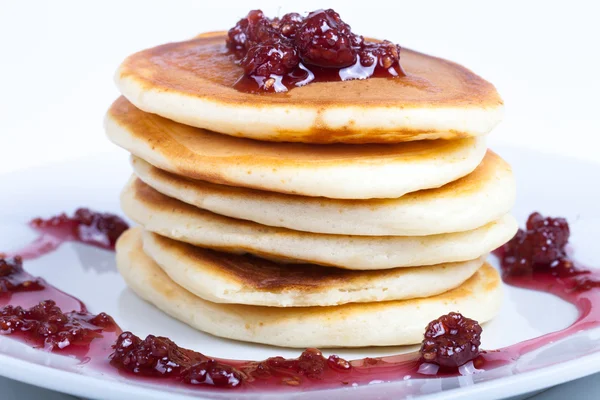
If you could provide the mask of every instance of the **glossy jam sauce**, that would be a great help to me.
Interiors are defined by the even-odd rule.
[[[284,92],[292,88],[306,85],[312,82],[339,81],[377,77],[393,78],[405,75],[400,65],[400,47],[388,41],[369,41],[351,31],[350,26],[343,21],[334,10],[316,10],[304,17],[297,13],[289,13],[280,18],[269,19],[259,10],[251,11],[233,27],[229,30],[226,43],[229,50],[235,57],[244,70],[244,75],[233,85],[238,90],[252,93],[271,92]]]
[[[247,361],[218,359],[179,346],[169,339],[150,335],[142,339],[129,332],[122,332],[107,314],[90,315],[83,303],[24,271],[19,258],[5,258],[0,264],[0,298],[5,306],[0,311],[0,333],[17,336],[34,346],[88,360],[92,358],[114,368],[123,376],[178,385],[219,388],[223,390],[291,390],[364,385],[377,382],[469,375],[512,363],[525,354],[580,331],[600,326],[600,273],[582,268],[566,254],[570,228],[564,219],[543,217],[535,212],[530,217],[524,230],[520,230],[512,240],[496,252],[501,262],[503,279],[507,284],[553,294],[575,305],[580,313],[578,319],[568,328],[497,350],[479,350],[481,328],[477,322],[459,314],[451,313],[431,322],[426,328],[420,351],[398,355],[348,361],[333,355],[325,358],[318,349],[307,349],[297,358],[272,357],[262,361]],[[115,238],[122,225],[114,224],[115,230],[108,236]]]
[[[111,317],[103,313],[96,315],[89,313],[83,302],[45,282],[42,278],[32,276],[23,269],[23,259],[32,259],[40,257],[53,251],[65,242],[74,241],[112,250],[117,239],[129,226],[124,220],[113,214],[95,212],[85,208],[80,208],[70,217],[64,213],[47,219],[35,218],[28,224],[41,235],[38,238],[18,251],[2,255],[0,259],[0,307],[0,334],[14,336],[35,347],[76,357],[83,361],[87,361],[93,356],[106,357],[121,330]]]
[[[0,311],[0,333],[4,335],[12,335],[22,340],[33,347],[77,357],[83,361],[88,359],[92,350],[92,342],[94,342],[93,354],[107,354],[120,330],[112,318],[104,313],[96,315],[90,313],[85,310],[63,312],[54,300],[44,300],[33,306],[28,308],[12,305],[6,305]]]
[[[577,320],[570,326],[565,329],[494,351],[489,351],[484,358],[491,362],[503,362],[515,360],[522,355],[537,349],[545,345],[567,337],[579,331],[586,330],[600,326],[600,270],[590,270],[580,265],[570,257],[568,250],[568,242],[570,231],[567,221],[563,218],[545,218],[537,212],[529,216],[525,229],[520,229],[514,238],[505,245],[494,252],[500,261],[503,281],[509,285],[552,294],[574,305],[579,313]]]
[[[63,213],[47,219],[37,218],[30,221],[29,225],[41,235],[36,240],[15,252],[6,253],[7,256],[18,256],[25,260],[37,258],[53,251],[66,242],[75,241],[96,246],[105,249],[113,250],[117,239],[129,226],[123,219],[116,215],[108,213],[99,213],[86,208],[78,208],[72,216]]]
[[[97,315],[89,313],[85,305],[75,297],[69,295],[46,283],[43,279],[32,276],[23,270],[21,257],[0,258],[0,306],[0,334],[13,336],[34,347],[76,357],[84,362],[97,355],[106,356],[121,331],[112,318],[103,312]]]

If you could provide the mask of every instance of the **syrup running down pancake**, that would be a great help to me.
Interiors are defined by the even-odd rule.
[[[233,87],[244,71],[225,47],[225,33],[218,32],[204,34],[190,40],[162,45],[136,53],[125,60],[116,73],[115,80],[121,92],[138,108],[186,124],[230,135],[261,140],[312,143],[391,143],[428,139],[452,139],[485,135],[502,119],[503,103],[494,86],[469,70],[455,63],[403,48],[400,54],[400,63],[407,76],[392,78],[373,78],[340,82],[316,82],[282,93],[257,94],[240,92]]]

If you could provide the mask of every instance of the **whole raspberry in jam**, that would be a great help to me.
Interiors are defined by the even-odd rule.
[[[365,43],[359,51],[359,59],[362,65],[366,67],[369,67],[375,64],[381,68],[388,69],[396,65],[399,66],[399,61],[400,47],[392,42],[386,41],[378,42]]]
[[[248,19],[244,18],[237,22],[235,26],[229,30],[227,35],[226,44],[229,49],[236,54],[243,54],[246,48],[247,39]]]
[[[272,75],[284,75],[290,72],[296,68],[299,62],[298,54],[292,44],[286,41],[280,40],[275,41],[269,41],[253,45],[242,59],[240,63],[243,67],[246,74],[250,76],[255,76],[268,77]]]
[[[458,313],[450,313],[430,322],[426,329],[420,351],[421,357],[424,362],[436,364],[443,367],[458,367],[474,359],[479,355],[480,337],[482,329],[478,322],[465,317]]]
[[[548,272],[560,276],[566,276],[575,275],[579,272],[566,254],[566,248],[570,234],[569,225],[564,218],[543,217],[540,213],[535,212],[530,215],[527,221],[525,230],[519,229],[515,237],[502,247],[501,252],[503,271],[510,275],[520,275],[538,271]]]
[[[228,48],[235,52],[247,50],[254,44],[273,39],[279,36],[279,32],[274,27],[271,20],[266,17],[261,10],[251,10],[246,17],[238,21],[236,25],[228,31],[228,36],[226,42]]]
[[[45,287],[44,281],[39,278],[34,278],[25,272],[23,268],[22,258],[18,256],[11,258],[0,258],[0,294],[12,292],[35,291],[43,290]]]
[[[298,27],[295,34],[295,42],[299,52],[300,56],[305,63],[323,67],[335,67],[339,68],[351,66],[356,62],[358,51],[363,41],[362,37],[353,34],[349,25],[343,22],[338,13],[330,9],[326,10],[320,10],[310,13]]]
[[[168,338],[149,335],[143,340],[130,332],[123,332],[113,346],[114,351],[110,357],[110,364],[115,368],[138,375],[156,377],[169,377],[182,380],[186,383],[197,385],[208,385],[222,387],[236,387],[242,383],[243,375],[233,367],[223,364],[200,353],[179,346]]]
[[[273,20],[273,24],[276,29],[278,29],[281,34],[286,37],[292,39],[295,37],[298,28],[304,19],[300,14],[296,13],[287,13],[280,19]]]
[[[149,335],[143,340],[136,336],[130,332],[123,332],[119,337],[113,346],[114,351],[110,357],[110,361],[111,365],[132,373],[147,376],[166,376],[178,374],[182,368],[187,367],[193,363],[193,352],[187,351],[178,346],[168,338]]]

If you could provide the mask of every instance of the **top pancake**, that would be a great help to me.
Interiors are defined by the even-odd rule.
[[[485,138],[469,138],[453,140],[420,141],[396,144],[374,144],[357,146],[346,144],[314,145],[294,143],[273,143],[232,137],[185,125],[139,110],[122,96],[115,101],[108,111],[105,121],[106,134],[113,142],[153,165],[177,175],[224,185],[250,188],[282,193],[352,199],[383,198],[396,198],[413,191],[437,187],[456,180],[470,173],[480,164],[486,153]]]
[[[243,70],[226,50],[224,32],[202,34],[191,40],[163,45],[139,52],[127,58],[117,71],[115,79],[120,91],[140,109],[189,125],[208,129],[230,135],[269,141],[281,141],[313,143],[387,143],[440,138],[451,139],[483,135],[489,132],[501,119],[504,104],[492,84],[458,64],[403,48],[401,52],[401,64],[408,76],[397,78],[374,78],[341,82],[316,82],[282,93],[250,94],[233,89],[233,85],[243,74]]]

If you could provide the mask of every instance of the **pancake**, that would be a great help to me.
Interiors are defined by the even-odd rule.
[[[121,96],[109,109],[105,122],[106,133],[113,142],[155,166],[178,175],[219,184],[292,194],[351,199],[384,198],[397,198],[409,192],[441,186],[471,173],[483,159],[486,151],[485,138],[472,138],[449,141],[445,140],[413,142],[393,145],[310,145],[287,143],[272,143],[230,137],[176,123],[167,119],[140,111]]]
[[[316,234],[275,227],[271,227],[218,215],[163,195],[136,178],[132,178],[121,194],[121,206],[126,215],[148,230],[173,239],[202,247],[235,253],[250,253],[269,259],[290,262],[302,262],[360,270],[373,270],[426,265],[471,260],[488,253],[511,239],[517,231],[517,222],[509,215],[482,227],[471,231],[418,237],[404,236],[388,236],[382,237]]]
[[[377,78],[340,82],[316,82],[282,93],[251,94],[238,91],[231,86],[243,75],[242,69],[226,51],[224,32],[213,32],[186,41],[166,44],[139,52],[127,58],[118,69],[115,78],[119,90],[140,109],[189,125],[235,136],[260,140],[311,143],[392,143],[428,139],[452,139],[485,135],[502,119],[503,103],[494,86],[459,64],[403,48],[400,61],[408,76],[399,78]]]
[[[126,283],[138,296],[154,305],[169,315],[197,329],[217,336],[244,341],[296,348],[313,347],[346,347],[403,345],[419,343],[428,322],[454,310],[481,322],[488,321],[498,313],[502,296],[500,277],[494,268],[486,264],[462,285],[455,289],[430,298],[367,303],[352,303],[344,305],[327,307],[305,307],[285,308],[213,303],[195,296],[171,280],[143,250],[139,229],[131,229],[122,235],[117,244],[117,266]]]
[[[339,200],[289,195],[214,184],[203,181],[187,179],[159,169],[139,158],[132,157],[132,165],[138,178],[161,193],[195,206],[222,215],[256,222],[265,225],[318,233],[378,236],[390,235],[401,236],[416,236],[472,230],[498,219],[510,211],[515,201],[515,182],[510,165],[489,150],[482,163],[469,175],[439,188],[410,193],[396,199],[358,200]]]
[[[459,286],[470,277],[483,265],[485,256],[467,262],[441,264],[427,267],[400,268],[378,271],[355,271],[308,264],[284,265],[249,255],[237,255],[200,248],[146,231],[142,235],[144,252],[176,283],[197,296],[216,303],[231,303],[279,307],[326,306],[357,302],[371,302],[428,297],[442,293]]]

